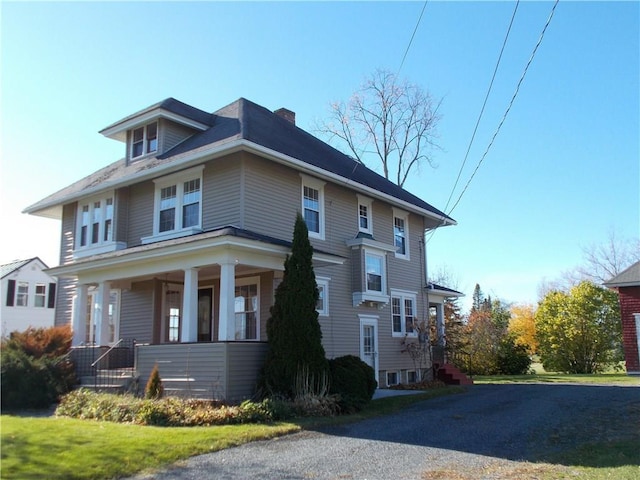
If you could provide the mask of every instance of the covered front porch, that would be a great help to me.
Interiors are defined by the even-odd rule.
[[[254,391],[258,373],[266,352],[266,323],[276,288],[282,277],[285,259],[290,250],[288,242],[270,240],[229,227],[222,230],[179,239],[161,242],[88,258],[70,265],[55,268],[57,275],[74,276],[73,346],[79,349],[98,349],[102,352],[122,339],[135,339],[135,373],[142,390],[153,366],[157,363],[168,392],[179,391],[190,396],[228,400],[250,396]],[[317,265],[341,263],[343,259],[318,252],[313,259]]]

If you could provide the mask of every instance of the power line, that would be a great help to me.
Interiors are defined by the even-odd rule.
[[[470,150],[474,140],[488,100],[501,60],[504,51],[507,43],[519,4],[519,0],[518,0],[515,6],[501,49],[499,56],[497,60],[491,80],[480,112],[474,128],[473,133],[467,148],[464,159],[459,170],[458,174],[444,209],[446,211],[452,198],[459,181],[470,152]]]
[[[398,74],[399,74],[402,68],[409,51],[418,28],[428,2],[428,0],[425,0],[419,17],[411,37],[404,54],[399,68],[398,70]]]
[[[448,213],[449,216],[459,203],[489,151],[503,124],[513,104],[528,70],[542,41],[546,31],[552,19],[559,0],[556,0],[545,25],[527,63],[519,80],[513,95],[507,108],[486,149],[473,172],[452,208]]]

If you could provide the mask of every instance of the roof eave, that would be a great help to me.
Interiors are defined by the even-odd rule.
[[[156,120],[162,118],[167,119],[198,130],[203,131],[210,127],[207,125],[192,119],[167,110],[157,105],[156,107],[146,110],[125,118],[99,131],[100,133],[109,138],[121,141],[126,141],[126,132],[131,129]]]

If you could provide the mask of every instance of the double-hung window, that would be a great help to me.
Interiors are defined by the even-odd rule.
[[[155,208],[153,230],[153,235],[142,239],[142,243],[150,243],[156,241],[180,237],[201,232],[202,200],[202,173],[205,166],[199,166],[177,174],[155,180],[156,189],[155,198]]]
[[[396,250],[395,254],[397,258],[409,259],[408,230],[408,214],[394,208],[393,211],[393,223],[394,243]]]
[[[392,330],[393,336],[405,336],[403,335],[415,336],[416,294],[412,292],[394,291],[392,289],[391,296]]]
[[[371,293],[384,294],[385,290],[385,259],[383,255],[367,251],[365,254],[366,282],[366,291]]]
[[[234,308],[235,310],[235,340],[259,340],[260,327],[259,318],[259,277],[236,279]]]
[[[46,299],[46,285],[44,284],[36,284],[35,289],[34,302],[34,306],[37,307],[45,307]]]
[[[28,306],[28,294],[29,286],[28,282],[18,282],[17,285],[16,297],[15,306]]]
[[[158,142],[158,125],[156,121],[147,125],[137,128],[132,131],[131,158],[135,158],[152,153],[157,152]]]
[[[358,228],[360,232],[371,234],[373,233],[372,224],[372,200],[368,198],[361,195],[357,195],[358,201]]]
[[[303,215],[310,237],[324,239],[324,226],[325,222],[324,215],[324,187],[325,183],[311,177],[301,174],[302,180],[302,207]]]
[[[78,206],[76,240],[74,255],[78,257],[95,254],[102,253],[116,249],[116,244],[113,237],[114,215],[114,202],[113,191],[107,194],[99,197],[94,197],[90,199],[80,202]]]
[[[329,315],[329,278],[321,277],[316,277],[316,282],[318,290],[319,296],[318,301],[316,305],[316,309],[320,316],[325,316]]]

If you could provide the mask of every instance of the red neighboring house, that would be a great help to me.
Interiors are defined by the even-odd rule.
[[[623,335],[623,345],[624,349],[627,373],[630,375],[640,375],[640,262],[637,262],[622,272],[605,283],[605,286],[617,290],[619,294]]]

